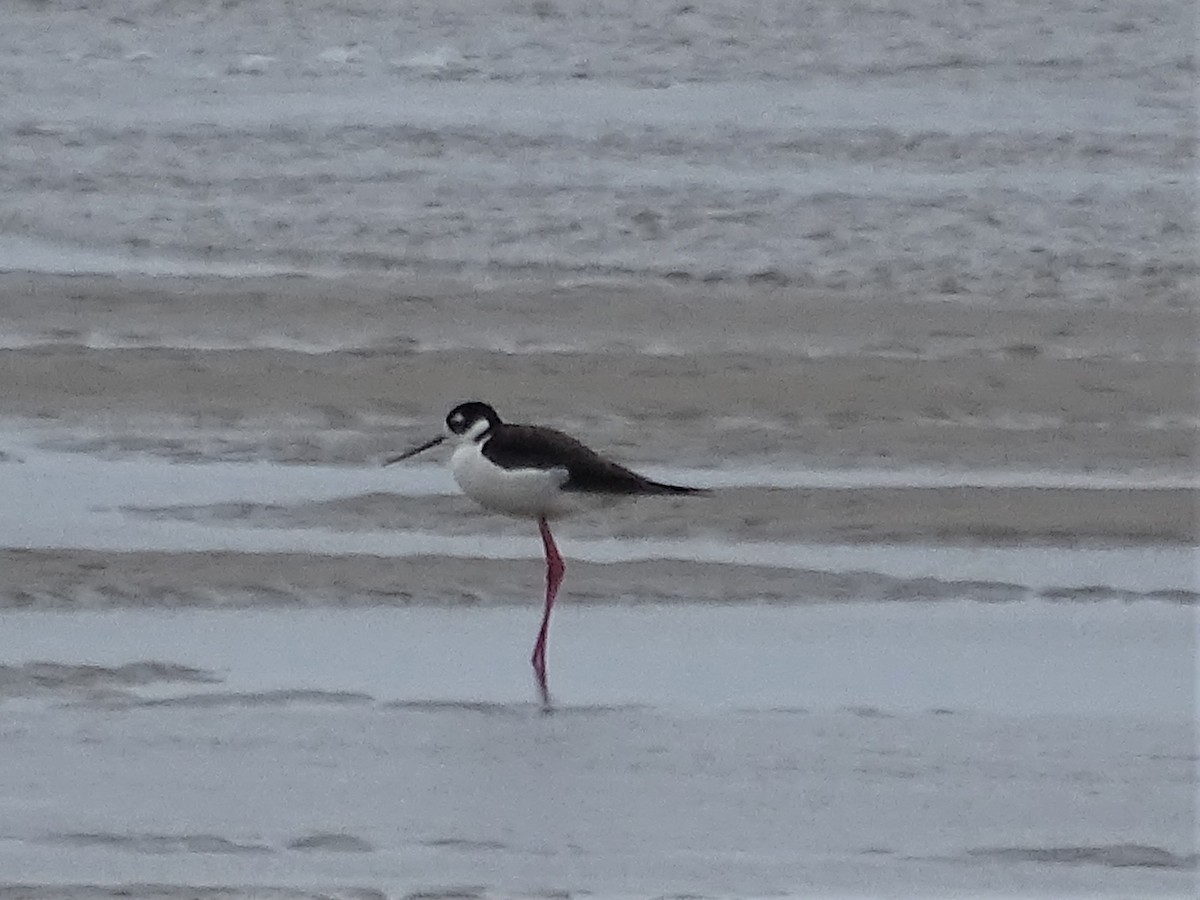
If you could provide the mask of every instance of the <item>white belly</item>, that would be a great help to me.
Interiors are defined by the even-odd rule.
[[[527,469],[507,470],[497,467],[483,456],[477,444],[472,443],[459,446],[453,453],[449,463],[453,476],[460,487],[467,496],[489,510],[519,517],[562,516],[576,509],[571,497],[559,489],[569,476],[565,469]]]

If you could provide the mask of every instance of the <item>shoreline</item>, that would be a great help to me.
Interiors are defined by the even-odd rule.
[[[143,609],[147,610],[402,607],[495,607],[541,605],[544,571],[533,536],[502,556],[425,553],[389,556],[367,553],[232,550],[126,551],[76,548],[0,549],[0,608],[19,610]],[[750,551],[740,563],[728,555],[711,560],[662,558],[583,561],[572,550],[590,555],[589,544],[566,543],[568,579],[562,598],[576,606],[714,605],[741,604],[828,605],[966,601],[984,605],[1030,601],[1092,604],[1150,602],[1193,607],[1200,603],[1200,584],[1189,580],[1179,552],[1170,556],[1176,580],[1133,587],[1133,581],[1161,564],[1162,553],[1131,553],[1018,551],[1026,562],[981,547],[947,558],[946,548],[915,547],[907,555],[893,547],[819,547],[787,565],[755,564]],[[921,567],[917,556],[933,552],[942,557],[933,571]],[[865,558],[886,551],[872,570]],[[1110,576],[1122,570],[1127,586]]]

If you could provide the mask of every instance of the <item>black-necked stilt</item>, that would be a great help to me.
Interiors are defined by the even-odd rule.
[[[403,461],[448,440],[455,446],[449,464],[454,478],[465,494],[487,509],[512,516],[536,518],[542,539],[547,567],[544,612],[531,660],[544,707],[549,705],[545,657],[549,618],[565,568],[550,531],[548,519],[589,507],[639,496],[701,494],[702,489],[653,481],[607,459],[565,433],[546,427],[504,423],[490,404],[474,401],[457,405],[445,418],[446,433],[385,461],[384,466]]]

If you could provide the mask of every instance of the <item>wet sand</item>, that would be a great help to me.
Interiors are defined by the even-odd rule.
[[[862,488],[830,489],[719,488],[706,495],[684,499],[646,501],[582,515],[562,523],[563,533],[578,537],[654,538],[721,535],[744,541],[809,541],[847,543],[914,543],[1069,546],[1107,543],[1192,545],[1196,536],[1196,491],[1187,489],[1111,490],[964,487],[960,488]],[[491,533],[517,535],[530,533],[528,522],[486,515],[462,497],[411,497],[380,493],[287,505],[238,502],[196,506],[128,507],[129,513],[155,520],[242,524],[268,528],[304,527],[349,532],[433,526],[448,534]]]
[[[590,442],[635,461],[711,465],[732,458],[946,465],[1189,470],[1196,449],[1195,317],[1190,309],[1029,308],[1006,310],[934,302],[887,305],[785,291],[623,290],[601,286],[508,288],[487,293],[440,283],[409,294],[393,285],[296,279],[137,279],[10,275],[0,278],[0,328],[10,349],[0,350],[0,415],[96,433],[94,446],[199,456],[237,449],[287,461],[364,462],[439,425],[444,409],[465,398],[486,397],[513,419],[538,419],[583,432]],[[137,441],[175,426],[171,441]]]
[[[9,609],[212,608],[411,606],[540,606],[543,588],[543,567],[533,559],[539,549],[534,535],[529,537],[527,559],[460,555],[385,556],[366,554],[206,551],[120,552],[70,549],[0,550],[0,607]],[[735,549],[719,561],[621,559],[618,564],[571,559],[563,600],[569,604],[710,603],[752,603],[820,604],[853,601],[916,601],[968,599],[986,602],[1007,602],[1031,599],[1084,602],[1154,600],[1191,605],[1199,598],[1194,576],[1165,573],[1166,583],[1132,584],[1097,583],[1102,575],[1054,577],[1045,562],[1012,560],[1013,572],[1003,575],[1004,559],[989,563],[985,553],[977,564],[985,573],[963,572],[933,573],[876,571],[868,560],[872,546],[847,564],[842,553],[821,554],[819,544],[794,566],[731,562]],[[915,554],[944,555],[938,548],[918,547]],[[1088,566],[1086,556],[1070,569],[1073,573]],[[1180,569],[1178,558],[1170,558],[1170,569]],[[404,535],[396,536],[397,550],[404,547]],[[579,549],[563,541],[564,553]],[[1106,568],[1121,565],[1117,557]]]

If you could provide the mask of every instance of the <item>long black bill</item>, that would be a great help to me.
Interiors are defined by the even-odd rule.
[[[434,438],[417,447],[396,456],[385,459],[382,465],[387,466],[406,460],[429,449],[440,444],[445,440],[445,435]]]

